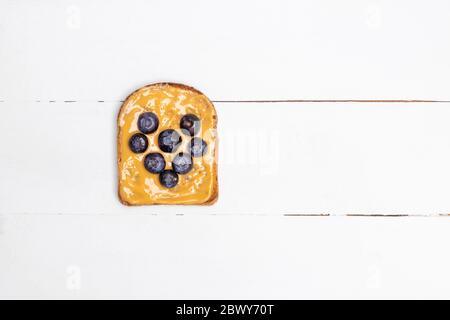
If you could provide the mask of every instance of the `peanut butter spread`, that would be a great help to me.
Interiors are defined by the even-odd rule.
[[[160,83],[144,87],[131,94],[122,105],[118,118],[118,163],[119,197],[122,203],[129,205],[170,204],[212,204],[218,196],[217,169],[217,115],[214,107],[207,97],[195,89],[183,85],[168,83]]]

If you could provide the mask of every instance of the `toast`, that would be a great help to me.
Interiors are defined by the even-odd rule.
[[[118,129],[118,192],[120,201],[126,205],[154,205],[158,204],[173,205],[209,205],[214,203],[218,197],[217,148],[217,114],[212,102],[198,90],[188,86],[172,83],[157,83],[140,88],[127,97],[120,109],[117,121]]]

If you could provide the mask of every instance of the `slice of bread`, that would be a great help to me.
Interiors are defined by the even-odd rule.
[[[121,202],[126,205],[178,204],[191,205],[207,205],[212,204],[217,200],[218,194],[217,159],[217,114],[212,102],[204,95],[194,88],[179,84],[171,83],[156,83],[139,89],[134,92],[126,99],[121,108],[118,117],[118,175],[119,197]],[[200,130],[184,130],[180,128],[182,118],[187,115],[193,115],[200,119]],[[172,166],[172,160],[181,153],[191,159],[190,170],[175,170],[180,167]],[[148,153],[160,153],[166,161],[161,163],[151,162],[144,162]],[[156,115],[158,124],[156,130],[153,122],[146,122],[141,119],[144,113],[153,117]],[[178,179],[161,180],[161,168],[168,169],[170,174]],[[171,128],[175,139],[164,140],[160,133]],[[162,152],[161,143],[164,150],[164,143],[175,143],[176,145],[172,152]],[[205,148],[198,149],[198,143],[191,147],[194,137],[197,143],[203,139]],[[131,143],[130,138],[137,133],[137,142]],[[142,125],[150,126],[150,130],[143,130]],[[154,165],[153,170],[147,167]],[[187,125],[193,124],[188,120]]]

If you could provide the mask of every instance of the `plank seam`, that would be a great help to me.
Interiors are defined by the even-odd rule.
[[[325,99],[327,100],[319,99],[282,99],[278,100],[212,100],[213,103],[450,103],[450,100],[420,100],[416,99],[408,100],[402,99],[398,100],[394,99],[384,100],[358,99]],[[15,102],[24,102],[47,103],[56,103],[58,102],[67,103],[123,103],[125,100],[103,100],[97,99],[99,100],[0,100],[0,103]]]
[[[425,217],[429,218],[436,217],[450,217],[450,214],[445,213],[443,214],[320,214],[322,213],[313,214],[281,213],[268,214],[262,213],[187,213],[179,213],[175,212],[171,213],[75,213],[77,212],[69,213],[43,213],[19,212],[17,213],[1,213],[0,216],[109,216],[113,217],[124,216],[253,216],[284,217],[292,218],[303,217],[340,217],[359,218],[363,217],[378,218],[396,218],[419,217]]]

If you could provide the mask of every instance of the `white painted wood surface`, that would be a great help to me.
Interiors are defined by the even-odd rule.
[[[117,197],[116,134],[115,121],[120,103],[37,103],[29,102],[17,107],[12,103],[3,103],[4,111],[0,120],[0,166],[4,169],[0,186],[0,212],[30,214],[39,213],[66,214],[131,214],[135,213],[164,214],[331,214],[401,214],[424,215],[450,213],[450,125],[450,103],[216,103],[219,120],[218,132],[220,141],[219,164],[219,200],[214,206],[163,206],[127,207],[120,204]]]
[[[442,217],[386,218],[334,217],[212,216],[132,215],[128,216],[18,215],[1,216],[0,251],[0,298],[120,298],[237,299],[364,298],[447,298],[450,285],[448,250],[450,219]]]
[[[213,207],[152,207],[130,208],[120,205],[116,198],[115,119],[120,103],[129,92],[145,84],[158,81],[176,81],[195,86],[214,100],[367,99],[402,99],[450,100],[448,85],[450,81],[450,2],[442,0],[422,1],[233,1],[103,1],[99,0],[45,1],[5,0],[0,3],[0,188],[0,298],[435,298],[449,298],[449,218],[432,216],[449,214],[450,103],[216,103],[219,115],[220,152],[220,201]],[[348,217],[341,214],[408,214],[428,217]],[[293,217],[282,214],[327,214],[339,216]]]
[[[3,0],[0,9],[0,71],[0,99],[50,99],[120,100],[132,90],[151,82],[172,81],[187,83],[202,89],[213,100],[254,99],[417,99],[450,100],[448,85],[450,81],[450,44],[448,35],[450,28],[450,2],[446,0],[395,0],[350,0],[282,1],[264,0],[198,1],[132,0],[126,1],[82,0],[45,1]]]

